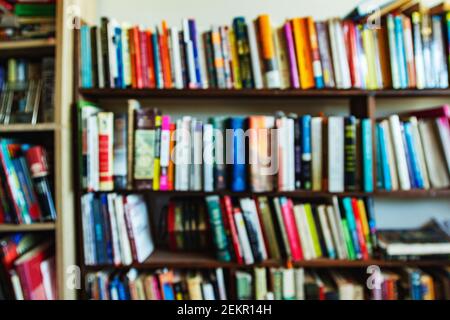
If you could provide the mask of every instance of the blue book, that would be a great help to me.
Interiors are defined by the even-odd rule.
[[[403,27],[403,21],[401,16],[394,16],[395,29],[395,33],[397,54],[397,58],[399,69],[400,87],[404,89],[408,87],[408,83],[407,66],[405,48],[404,44]]]
[[[173,289],[171,284],[169,283],[163,283],[162,285],[162,289],[161,291],[163,292],[164,300],[168,300],[171,301],[175,300],[175,297]]]
[[[424,182],[423,178],[418,161],[416,149],[415,151],[414,137],[412,136],[411,123],[405,121],[404,126],[404,131],[406,142],[406,148],[408,149],[408,153],[410,156],[411,160],[412,170],[414,177],[415,184],[417,188],[422,189],[424,188]]]
[[[109,290],[110,300],[119,300],[119,282],[120,282],[117,276],[110,280],[109,286]],[[98,290],[101,291],[103,290]]]
[[[402,140],[405,152],[405,156],[407,161],[407,167],[411,188],[413,189],[417,188],[416,181],[414,176],[412,158],[407,146],[407,142],[405,132],[404,122],[399,125],[401,126],[401,130]]]
[[[103,233],[106,252],[107,263],[113,264],[114,259],[111,230],[109,214],[108,207],[108,203],[107,194],[104,193],[100,195],[101,207],[101,212],[103,220]]]
[[[100,203],[99,199],[93,198],[92,207],[93,205],[94,226],[95,244],[96,256],[96,260],[97,264],[105,264],[107,263],[105,243],[104,244],[103,221],[101,213]]]
[[[311,115],[305,115],[300,118],[301,132],[301,150],[302,154],[301,165],[302,187],[306,190],[312,190],[312,168],[311,163],[312,165],[311,128]]]
[[[231,184],[231,188],[233,192],[239,192],[246,191],[247,187],[246,182],[246,159],[245,130],[245,123],[246,119],[242,117],[234,117],[230,119],[230,124],[229,128],[233,130],[233,146],[232,150],[228,150],[233,153],[232,161],[233,159],[232,169]]]
[[[126,87],[125,83],[124,70],[123,60],[122,43],[122,30],[120,27],[116,27],[114,31],[115,35],[114,36],[114,42],[116,45],[117,67],[118,72],[118,76],[115,80],[115,87],[118,88],[124,88]]]
[[[6,71],[3,65],[0,65],[0,90],[3,91],[3,88],[6,82]]]
[[[359,242],[356,224],[351,201],[352,201],[351,198],[346,197],[342,201],[345,212],[346,219],[348,224],[350,234],[352,241],[357,257],[357,258],[361,259],[362,257],[362,252],[360,247]]]
[[[124,301],[130,300],[130,296],[129,295],[128,290],[123,281],[120,280],[120,278],[118,278],[117,286],[118,290],[118,296],[119,300]]]
[[[191,42],[192,40],[194,59],[195,71],[197,88],[202,88],[202,82],[203,80],[201,76],[200,64],[200,60],[198,38],[197,34],[196,23],[194,19],[190,19],[188,20],[189,28],[189,35]]]
[[[80,29],[81,45],[81,86],[84,88],[93,88],[92,75],[92,61],[91,42],[91,38],[90,27],[86,25],[82,25]]]
[[[380,147],[379,152],[381,160],[381,167],[383,179],[383,184],[384,190],[389,191],[393,190],[392,189],[392,179],[391,175],[389,159],[387,153],[386,134],[382,126],[378,124],[379,136],[379,140],[380,138],[379,145]]]
[[[382,166],[381,154],[380,149],[381,151],[380,138],[380,124],[376,124],[375,129],[376,141],[375,139],[376,145],[376,165],[377,169],[376,174],[377,185],[377,189],[383,189],[384,187],[383,178],[384,180]]]
[[[156,88],[160,89],[164,88],[164,86],[163,79],[159,76],[162,72],[161,68],[162,68],[161,64],[161,60],[159,50],[159,43],[158,41],[159,35],[157,32],[153,32],[151,36],[152,38],[152,48],[153,50],[154,64],[155,80]]]
[[[373,173],[373,145],[372,128],[372,124],[371,119],[363,119],[361,122],[362,144],[363,169],[363,187],[365,192],[374,192],[374,187],[373,180],[374,182]]]

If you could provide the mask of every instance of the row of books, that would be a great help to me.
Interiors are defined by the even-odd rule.
[[[53,300],[57,299],[56,280],[56,269],[54,253],[54,242],[46,240],[46,235],[28,234],[20,234],[13,234],[0,238],[0,300]]]
[[[196,89],[219,88],[223,89],[274,88],[318,89],[327,88],[347,89],[352,88],[371,89],[448,88],[448,41],[450,14],[443,13],[431,15],[417,11],[410,14],[398,12],[384,16],[379,26],[334,18],[324,21],[316,21],[311,17],[294,18],[286,20],[281,27],[274,28],[269,15],[259,15],[255,21],[247,23],[244,17],[235,17],[231,26],[212,26],[210,30],[202,33],[198,28],[195,19],[183,19],[181,31],[176,27],[169,27],[164,20],[160,26],[149,28],[118,23],[115,19],[101,18],[101,26],[82,25],[80,32],[80,63],[81,87],[118,88]]]
[[[42,39],[55,38],[55,23],[56,7],[55,0],[35,0],[31,1],[15,0],[0,0],[0,41],[11,40]]]
[[[377,165],[377,187],[386,191],[397,190],[424,189],[436,188],[437,189],[450,187],[450,129],[449,120],[450,110],[448,106],[443,107],[414,112],[404,118],[394,115],[377,123],[376,131]]]
[[[180,191],[205,191],[209,192],[226,189],[238,192],[249,190],[254,192],[308,190],[338,192],[363,190],[370,193],[374,190],[373,165],[372,122],[368,119],[357,119],[353,116],[343,117],[335,116],[329,117],[278,113],[274,116],[224,117],[214,117],[206,122],[186,115],[177,119],[162,114],[157,109],[141,107],[137,101],[129,100],[128,112],[108,112],[88,102],[81,103],[82,160],[83,188],[89,191],[108,191],[132,188],[159,191],[173,190]]]
[[[366,299],[375,300],[450,300],[450,268],[438,268],[425,271],[417,268],[405,268],[390,270],[381,270],[377,273],[370,289],[366,287],[366,273],[352,273],[341,270],[306,270],[302,268],[254,268],[254,270],[238,270],[233,276],[225,274],[221,268],[213,270],[193,270],[187,271],[163,269],[152,272],[139,272],[135,269],[131,269],[127,272],[117,273],[110,271],[103,271],[87,274],[86,279],[87,294],[89,299],[98,300],[226,300],[232,297],[238,300],[362,300]],[[235,291],[231,292],[225,284],[235,280]]]
[[[368,260],[373,254],[377,244],[375,216],[372,199],[344,198],[340,200],[335,196],[330,204],[313,204],[284,197],[276,197],[270,200],[266,197],[260,197],[256,199],[244,198],[233,201],[230,197],[208,196],[206,200],[209,216],[209,222],[218,260],[223,261],[236,261],[237,263],[250,265],[272,259],[286,259],[293,262],[325,258],[331,259],[362,260]]]
[[[147,205],[142,196],[138,195],[129,195],[125,196],[114,194],[105,194],[95,195],[91,193],[82,196],[82,216],[83,238],[85,265],[128,265],[135,261],[141,263],[145,261],[154,250],[154,245],[151,233]]]
[[[0,82],[1,94],[0,117],[0,123],[7,124],[17,122],[53,122],[54,100],[55,74],[55,59],[52,57],[45,57],[38,60],[20,59],[10,58],[4,62],[0,62]]]
[[[45,221],[52,221],[56,220],[56,213],[49,176],[49,171],[46,152],[42,146],[23,144],[19,141],[8,139],[0,139],[0,224],[4,223],[13,224],[28,224]]]
[[[218,269],[186,272],[164,269],[149,273],[141,273],[134,269],[130,269],[127,273],[119,274],[107,270],[94,273],[88,273],[85,278],[87,295],[89,299],[98,300],[227,300],[227,291],[223,269],[219,268]]]

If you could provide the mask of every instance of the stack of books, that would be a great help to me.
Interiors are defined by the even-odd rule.
[[[377,243],[376,226],[372,199],[343,198],[340,202],[335,196],[330,204],[314,204],[297,201],[283,197],[277,197],[270,200],[266,197],[237,199],[233,201],[230,197],[208,196],[206,200],[209,216],[209,222],[218,260],[227,262],[234,261],[240,264],[250,265],[272,259],[276,260],[285,259],[294,262],[324,258],[330,259],[361,260],[367,260],[373,256]]]
[[[273,268],[269,269],[255,268],[253,272],[245,271],[236,271],[236,294],[238,300],[265,300],[269,299],[282,300],[395,300],[440,300],[449,299],[450,295],[450,272],[448,268],[441,269],[437,268],[425,271],[415,268],[403,268],[392,271],[381,271],[375,275],[375,279],[369,289],[366,285],[365,274],[333,270],[321,271],[306,270],[299,268],[290,269],[282,268]]]
[[[21,0],[2,0],[0,3],[0,41],[11,40],[42,39],[55,37],[55,32],[56,0],[35,0],[31,1]]]
[[[176,118],[161,114],[158,109],[141,107],[138,101],[129,100],[127,112],[108,112],[91,103],[81,102],[80,107],[82,146],[82,187],[88,191],[108,191],[134,188],[157,191],[201,191],[210,192],[228,189],[234,192],[250,191],[257,192],[306,190],[335,192],[354,191],[374,192],[372,126],[370,119],[358,119],[353,116],[344,117],[334,116],[329,117],[278,113],[274,116],[216,117],[204,121],[188,116]]]
[[[164,269],[151,272],[140,273],[136,269],[132,269],[123,274],[117,274],[107,271],[103,271],[95,273],[90,273],[86,275],[86,285],[88,298],[95,300],[227,300],[227,292],[223,270],[219,268],[214,270],[190,271],[191,272]]]
[[[261,15],[254,21],[248,21],[243,17],[235,17],[231,25],[214,25],[205,33],[198,29],[195,19],[184,19],[181,28],[169,27],[164,20],[160,26],[149,28],[118,23],[115,19],[102,18],[100,26],[82,26],[80,32],[81,88],[110,88],[205,89],[209,88],[232,89],[259,89],[266,88],[321,89],[325,88],[348,89],[352,88],[365,89],[448,88],[448,39],[450,14],[444,11],[438,12],[417,11],[409,12],[410,8],[396,8],[385,10],[377,26],[370,20],[333,18],[325,21],[316,21],[311,17],[297,17],[288,19],[279,27],[274,27],[268,14]],[[403,3],[413,1],[395,1]]]
[[[23,123],[49,122],[53,121],[54,101],[55,71],[55,59],[52,57],[45,57],[40,60],[35,60],[10,58],[5,61],[0,61],[0,87],[1,91],[0,124]]]
[[[83,195],[82,202],[82,217],[85,265],[129,265],[134,262],[143,263],[150,255],[154,249],[154,245],[150,229],[149,214],[146,203],[141,195],[131,195],[123,196],[115,194],[103,194],[97,195],[91,194]]]
[[[433,188],[437,189],[448,188],[450,184],[450,109],[447,104],[442,107],[413,112],[401,117],[394,115],[377,123],[377,188],[389,191],[395,190],[428,189]]]
[[[8,139],[0,139],[0,224],[4,223],[11,224],[30,224],[40,222],[56,220],[56,213],[49,176],[49,171],[46,152],[42,146],[35,146]]]
[[[0,239],[0,300],[56,300],[56,269],[54,253],[54,244],[50,241],[46,241],[45,236],[33,234],[13,234]]]

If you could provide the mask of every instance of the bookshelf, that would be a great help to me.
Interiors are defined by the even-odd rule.
[[[153,101],[158,108],[170,114],[171,106],[164,106],[164,102],[177,101],[177,111],[183,110],[184,114],[189,114],[197,108],[191,101],[214,104],[218,101],[230,106],[233,102],[267,101],[273,105],[273,111],[280,109],[276,102],[281,101],[299,102],[295,109],[296,113],[302,114],[304,109],[301,102],[306,101],[318,106],[326,100],[339,100],[346,104],[349,113],[359,118],[369,118],[374,124],[377,118],[377,101],[385,99],[398,99],[434,98],[449,99],[450,89],[405,90],[359,90],[355,89],[345,90],[324,89],[318,90],[280,89],[244,89],[240,90],[228,89],[99,89],[85,89],[80,87],[79,70],[79,46],[78,35],[75,34],[74,90],[75,98],[72,113],[74,124],[77,118],[77,101],[84,100],[95,102],[101,106],[112,103],[114,110],[126,111],[126,101],[130,99],[145,100],[145,104],[152,105]],[[81,188],[80,172],[76,172],[74,179],[77,241],[78,247],[77,258],[81,271],[82,287],[80,298],[87,298],[83,282],[87,273],[103,270],[112,270],[116,272],[124,272],[132,268],[148,271],[160,268],[174,268],[187,269],[200,268],[204,269],[223,268],[229,271],[231,280],[237,270],[255,267],[282,267],[287,265],[287,261],[277,260],[268,260],[255,265],[245,266],[233,262],[229,263],[220,262],[215,257],[214,252],[193,253],[189,252],[174,252],[158,248],[158,244],[150,257],[143,262],[124,266],[102,265],[86,265],[83,250],[83,229],[81,213],[81,197],[88,191]],[[334,196],[345,197],[365,197],[388,198],[403,200],[440,198],[449,199],[450,189],[398,191],[389,192],[378,190],[372,193],[358,192],[348,192],[338,193],[305,191],[283,192],[266,192],[262,193],[219,191],[215,192],[171,191],[158,191],[130,189],[123,191],[113,191],[119,194],[143,194],[148,204],[153,237],[157,226],[155,222],[157,213],[154,204],[170,198],[201,198],[211,195],[238,197],[257,196],[261,195],[271,197],[284,196],[296,199],[307,199],[312,202],[316,200],[329,199]],[[422,267],[450,266],[450,260],[394,261],[374,258],[374,259],[353,261],[320,259],[292,263],[294,267],[315,268],[363,268],[373,265],[389,268],[413,266]],[[80,158],[80,142],[75,130],[73,149],[78,162]],[[376,143],[373,143],[373,176],[376,181]],[[375,139],[375,126],[372,126],[372,135]],[[183,106],[183,101],[189,101],[188,106]],[[215,109],[209,112],[214,115]],[[255,110],[253,106],[249,113]],[[79,163],[76,168],[81,168]]]
[[[15,58],[28,58],[35,59],[47,56],[55,57],[55,77],[53,122],[39,123],[34,125],[28,124],[20,124],[0,125],[0,137],[19,138],[23,141],[32,141],[43,144],[50,149],[52,158],[50,159],[54,190],[53,196],[58,219],[53,222],[24,225],[0,225],[0,236],[10,233],[21,232],[45,233],[47,237],[53,238],[55,243],[56,272],[58,292],[58,299],[74,299],[76,295],[74,289],[67,287],[66,274],[67,267],[75,264],[75,253],[73,223],[73,187],[70,179],[72,170],[70,141],[71,126],[69,113],[72,96],[72,69],[65,67],[70,64],[70,52],[72,52],[71,30],[67,28],[70,17],[66,13],[69,6],[73,5],[73,1],[63,0],[56,2],[56,37],[48,39],[9,41],[0,41],[0,59]]]

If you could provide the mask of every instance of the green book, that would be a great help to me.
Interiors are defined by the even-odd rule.
[[[46,17],[52,17],[56,16],[56,5],[54,4],[31,4],[19,3],[15,5],[14,12],[15,15],[21,17],[29,17],[33,16]]]
[[[267,197],[259,197],[258,202],[263,229],[265,235],[267,239],[269,250],[270,258],[272,259],[281,260],[281,255],[277,240],[275,231],[272,219],[272,216]]]
[[[268,291],[267,286],[267,281],[266,268],[256,268],[254,269],[255,279],[255,299],[258,300],[264,300],[266,299],[267,291]]]
[[[214,242],[217,252],[217,257],[220,261],[229,262],[231,261],[231,254],[229,248],[228,240],[223,222],[219,196],[210,196],[206,198],[206,201],[209,215],[209,219]]]
[[[352,242],[348,225],[346,219],[342,219],[342,226],[345,240],[348,254],[349,260],[355,260],[356,258],[356,253]]]
[[[283,298],[283,276],[282,269],[271,269],[271,273],[272,287],[274,295],[274,300],[282,300]]]
[[[237,300],[250,300],[253,298],[252,293],[253,289],[252,282],[252,275],[249,273],[240,271],[236,271],[236,290]]]
[[[313,242],[315,254],[318,257],[322,257],[322,251],[316,225],[313,216],[312,208],[310,204],[305,204],[304,206],[308,223],[309,230],[310,230]]]

